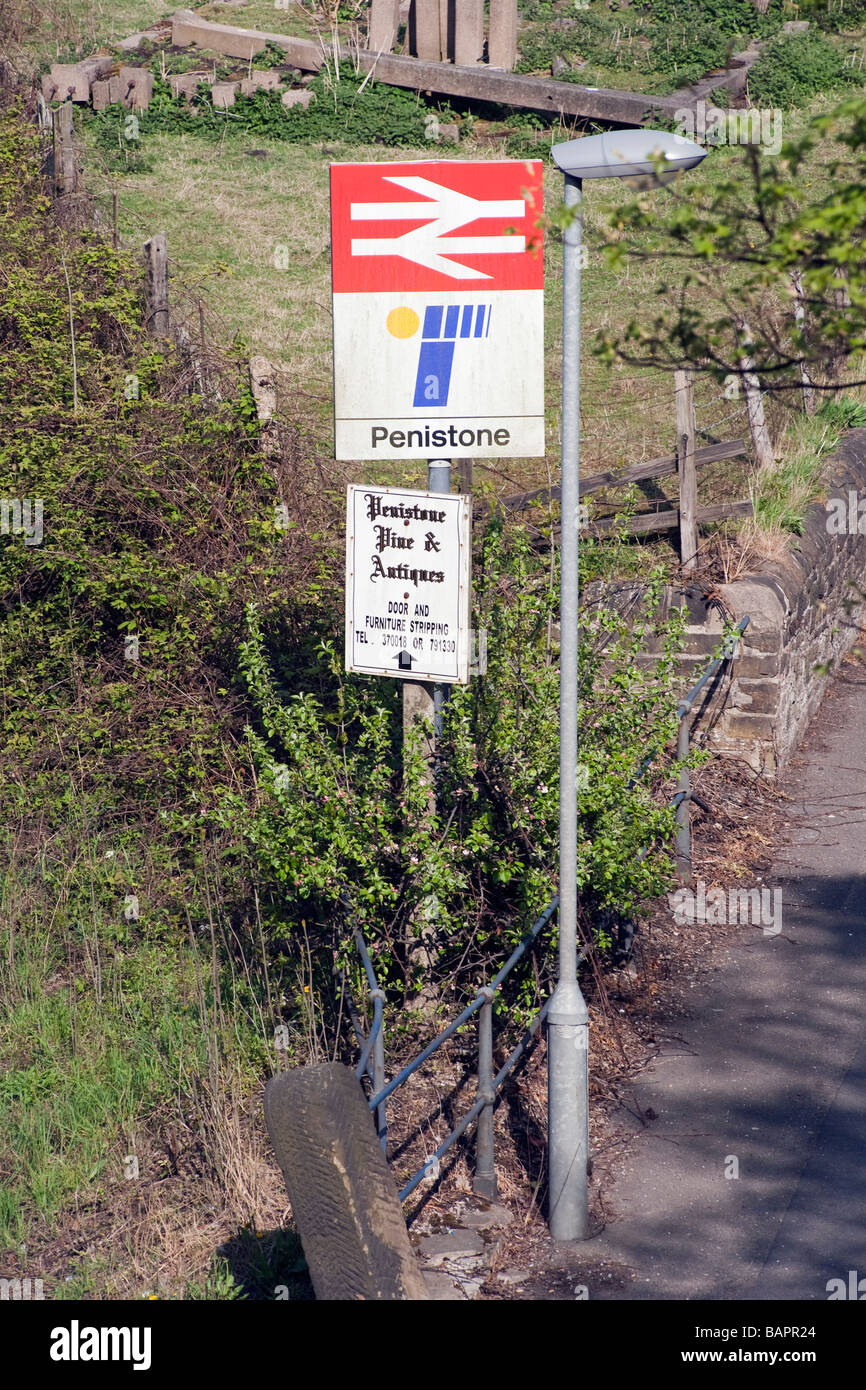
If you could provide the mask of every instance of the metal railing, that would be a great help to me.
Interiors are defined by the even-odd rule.
[[[362,1054],[356,1069],[359,1080],[365,1073],[371,1078],[373,1092],[367,1103],[376,1116],[377,1131],[384,1150],[387,1145],[386,1103],[389,1097],[475,1015],[479,1013],[477,1088],[476,1100],[447,1137],[412,1177],[399,1194],[404,1201],[425,1177],[437,1168],[440,1159],[476,1120],[476,1168],[472,1189],[492,1201],[497,1194],[494,1160],[493,1110],[497,1092],[521,1058],[546,1017],[550,1001],[545,1003],[498,1072],[493,1074],[493,1005],[496,994],[507,977],[551,919],[560,902],[557,895],[540,915],[490,982],[478,989],[475,999],[408,1064],[385,1085],[384,1080],[384,1029],[381,991],[360,929],[355,927],[354,936],[369,984],[375,1011],[369,1032],[365,1034],[353,1006],[350,1012]]]
[[[373,1088],[367,1104],[374,1113],[377,1133],[383,1148],[387,1152],[386,1103],[395,1091],[475,1015],[479,1014],[477,1085],[476,1101],[399,1192],[400,1201],[405,1200],[426,1177],[437,1174],[439,1161],[476,1121],[476,1164],[472,1190],[491,1201],[497,1197],[494,1143],[494,1107],[498,1091],[526,1051],[544,1021],[552,1001],[547,999],[497,1074],[493,1073],[493,1000],[504,981],[553,916],[559,905],[558,894],[546,907],[491,981],[478,989],[475,999],[408,1064],[386,1084],[384,1056],[384,994],[380,987],[360,926],[353,924],[353,937],[367,980],[373,1011],[372,1024],[366,1033],[349,991],[348,1008],[362,1054],[355,1070],[359,1080],[368,1074]],[[680,765],[678,791],[670,804],[676,811],[676,862],[678,875],[691,877],[691,837],[688,802],[693,801],[709,809],[691,789],[688,764],[692,709],[698,696],[735,652],[737,644],[750,620],[747,615],[737,624],[721,654],[713,660],[677,706],[679,721],[676,758]],[[646,761],[628,786],[633,786],[648,769]],[[584,947],[578,958],[578,966],[586,959],[589,947]],[[352,913],[352,905],[343,898],[343,905]]]
[[[687,762],[690,748],[691,715],[695,700],[724,664],[735,655],[737,645],[750,621],[748,614],[741,619],[731,633],[722,653],[712,661],[695,684],[677,706],[679,722],[677,742],[677,761],[680,765],[678,792],[671,804],[676,810],[675,856],[677,877],[684,882],[690,882],[692,877],[691,828],[689,810],[689,802],[694,801],[707,811],[711,809],[691,790],[690,770]]]

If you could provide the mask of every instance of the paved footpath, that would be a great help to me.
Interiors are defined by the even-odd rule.
[[[588,1256],[618,1262],[634,1272],[625,1293],[589,1288],[589,1298],[827,1300],[827,1282],[855,1270],[866,1280],[866,668],[848,662],[833,682],[783,785],[791,798],[791,830],[765,883],[782,889],[782,934],[766,938],[756,927],[742,928],[717,973],[694,1001],[693,1016],[669,1026],[683,1041],[669,1044],[633,1087],[640,1106],[658,1117],[637,1135],[621,1175],[608,1195],[618,1218],[582,1247]],[[622,1128],[641,1128],[623,1111]]]

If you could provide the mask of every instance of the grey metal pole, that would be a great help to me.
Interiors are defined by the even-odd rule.
[[[565,174],[565,202],[575,215],[564,233],[562,393],[562,469],[560,699],[560,750],[559,977],[548,1016],[548,1160],[550,1232],[553,1240],[568,1241],[586,1238],[588,1225],[587,1165],[588,1155],[588,1013],[577,979],[577,784],[579,429],[581,181],[572,175]]]
[[[428,464],[428,492],[449,493],[451,481],[451,459],[429,459]],[[444,705],[448,697],[447,687],[437,683],[433,688],[433,701],[434,711],[433,716],[437,775],[439,758],[438,750],[443,731],[443,715]]]
[[[476,1164],[473,1186],[475,1192],[489,1200],[495,1200],[498,1194],[495,1167],[493,1060],[492,1003],[495,993],[488,986],[478,992],[485,994],[486,1000],[479,1013],[479,1025],[478,1046],[479,1050],[477,1098],[486,1102],[478,1117],[476,1133]]]
[[[373,1095],[378,1094],[385,1085],[385,1019],[384,1015],[385,999],[383,991],[377,991],[381,998],[382,1012],[382,1022],[378,1033],[374,1041],[372,1059],[373,1068],[372,1074]],[[386,1103],[382,1102],[376,1109],[375,1119],[377,1132],[383,1151],[387,1154],[387,1128]]]
[[[690,806],[690,770],[685,764],[689,754],[690,722],[691,706],[683,703],[677,708],[680,719],[677,743],[677,759],[682,765],[678,781],[678,791],[683,794],[676,808],[676,826],[675,853],[677,877],[681,882],[692,883]]]

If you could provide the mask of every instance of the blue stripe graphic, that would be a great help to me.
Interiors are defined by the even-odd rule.
[[[417,407],[441,408],[447,404],[454,351],[454,341],[422,342],[417,375],[413,405]]]
[[[492,305],[488,304],[447,305],[426,305],[422,334],[422,340],[416,377],[413,407],[440,408],[447,406],[456,339],[482,338],[489,335]]]

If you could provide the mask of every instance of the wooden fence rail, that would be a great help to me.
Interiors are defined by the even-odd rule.
[[[632,535],[679,528],[681,564],[687,572],[697,565],[697,526],[728,518],[750,516],[753,510],[752,501],[745,500],[701,506],[697,502],[697,469],[709,464],[746,455],[747,447],[745,439],[722,441],[699,448],[695,448],[694,379],[692,372],[678,371],[675,375],[678,449],[676,453],[634,464],[620,471],[606,471],[583,477],[579,482],[579,495],[583,497],[606,488],[620,488],[665,476],[678,475],[678,506],[638,514],[625,521],[625,530]],[[519,512],[533,504],[561,500],[561,485],[531,490],[502,499],[495,506],[507,513]],[[590,523],[585,529],[590,536],[603,536],[624,525],[615,516]],[[491,504],[480,504],[479,513],[491,512]]]

